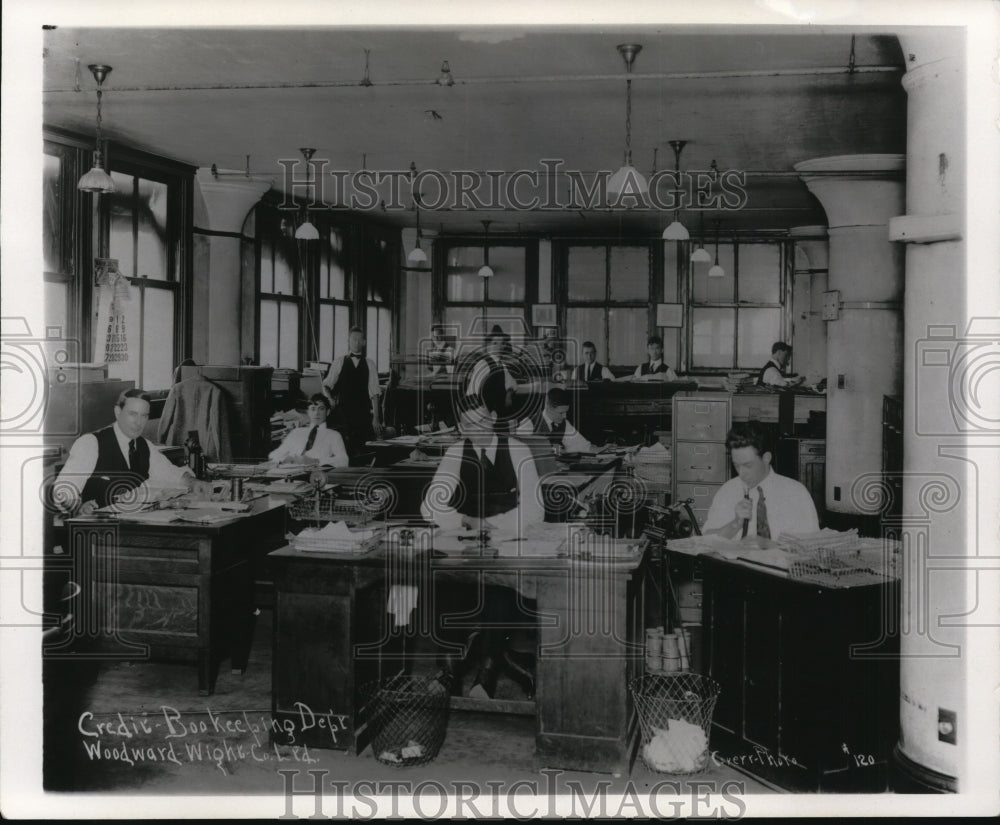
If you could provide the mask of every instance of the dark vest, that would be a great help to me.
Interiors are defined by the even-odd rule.
[[[600,362],[595,362],[592,366],[589,382],[597,382],[602,381],[603,366],[598,363]],[[582,364],[577,367],[577,380],[582,381],[586,381],[585,377],[587,366],[586,364]]]
[[[498,442],[494,463],[484,456],[481,463],[477,450],[469,439],[465,438],[459,474],[459,483],[452,496],[450,506],[463,515],[475,518],[486,518],[510,511],[518,505],[517,477],[510,454],[507,436],[497,435]]]
[[[550,426],[548,421],[544,418],[541,409],[530,418],[533,426],[533,432],[537,435],[547,435],[549,442],[553,445],[561,444],[566,431],[566,420],[555,426]]]
[[[668,366],[661,359],[660,365],[655,370],[651,370],[649,362],[646,362],[641,365],[641,375],[656,374],[668,372]]]
[[[505,406],[506,392],[506,377],[503,365],[499,359],[487,354],[485,358],[489,366],[489,371],[482,383],[479,393],[490,408],[496,409],[499,414]]]
[[[120,449],[112,426],[95,432],[98,444],[98,456],[93,472],[84,485],[82,492],[82,502],[95,500],[101,508],[109,505],[119,494],[133,489],[149,478],[149,444],[142,436],[137,439],[135,466],[130,469],[127,461]]]
[[[362,355],[356,367],[350,355],[346,355],[343,359],[341,370],[337,381],[331,391],[333,395],[339,398],[339,410],[346,424],[353,425],[370,423],[372,412],[368,386],[369,380],[369,370],[366,358]]]
[[[756,386],[765,386],[764,381],[764,376],[767,370],[772,367],[777,368],[782,377],[786,376],[784,372],[775,362],[770,361],[760,369],[756,382]]]

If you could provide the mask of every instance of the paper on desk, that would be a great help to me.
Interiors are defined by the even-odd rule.
[[[779,547],[770,547],[766,549],[754,549],[747,552],[743,552],[738,558],[744,561],[784,570],[788,570],[791,562],[791,557],[789,553]]]
[[[207,525],[224,522],[240,516],[241,514],[237,513],[233,513],[190,511],[175,511],[177,520],[190,523],[195,523]]]
[[[301,532],[299,536],[307,536],[314,539],[327,539],[363,541],[371,538],[381,531],[382,527],[375,527],[360,529],[352,529],[343,521],[329,523],[318,529],[307,528]]]
[[[128,512],[120,514],[119,520],[124,521],[141,523],[158,524],[169,523],[178,519],[178,511],[170,510],[149,510],[138,512]]]

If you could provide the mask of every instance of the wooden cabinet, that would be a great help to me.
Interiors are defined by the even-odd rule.
[[[225,392],[230,405],[230,431],[233,459],[237,462],[265,458],[272,449],[270,419],[272,412],[271,387],[273,368],[250,366],[185,366],[181,368],[181,379],[185,380],[199,375],[219,386]]]
[[[699,524],[703,524],[717,489],[730,478],[728,454],[725,442],[731,423],[731,398],[728,394],[684,392],[674,395],[672,417],[673,502],[694,498],[692,508]]]
[[[781,474],[799,481],[807,488],[813,500],[821,521],[825,510],[825,466],[826,444],[825,439],[793,438],[783,438],[778,441],[774,456],[774,469]]]
[[[790,790],[872,792],[886,789],[889,759],[898,735],[898,637],[887,632],[898,625],[899,582],[854,587],[830,588],[764,572],[745,564],[703,557],[703,624],[706,671],[722,688],[715,710],[711,745],[720,760],[735,760],[744,769]]]

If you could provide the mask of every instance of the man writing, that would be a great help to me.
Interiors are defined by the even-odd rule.
[[[331,365],[323,384],[343,423],[343,437],[350,455],[354,455],[362,451],[366,442],[382,433],[378,400],[380,392],[376,364],[364,355],[365,340],[363,331],[355,326],[349,333],[349,353],[335,360]]]
[[[312,395],[307,411],[308,425],[296,428],[286,436],[281,445],[269,454],[269,460],[281,463],[291,463],[316,464],[323,462],[331,464],[335,467],[347,467],[349,460],[343,440],[338,430],[327,428],[327,419],[330,409],[330,403],[326,396],[321,393]]]
[[[756,383],[757,386],[768,386],[780,388],[795,386],[803,382],[804,376],[786,375],[785,369],[791,357],[792,347],[784,342],[775,342],[771,349],[772,357],[761,369],[758,375]]]
[[[517,426],[516,433],[522,435],[545,435],[553,445],[560,445],[568,452],[592,452],[593,448],[590,442],[578,432],[567,419],[570,402],[569,392],[559,388],[553,388],[547,391],[544,408],[528,418],[523,419]]]
[[[81,436],[72,446],[67,460],[55,483],[55,496],[61,507],[69,513],[87,515],[114,502],[118,496],[143,485],[162,488],[182,488],[208,498],[212,492],[211,483],[197,480],[188,468],[173,466],[142,434],[149,418],[150,397],[140,389],[129,389],[120,395],[113,410],[116,423],[94,433]]]
[[[813,533],[819,530],[817,513],[812,499],[805,486],[795,480],[779,475],[771,468],[772,454],[769,449],[766,431],[757,423],[751,422],[741,428],[733,428],[726,437],[732,462],[738,475],[721,486],[714,497],[702,530],[703,534],[718,534],[731,539],[753,536],[775,540],[784,533]]]

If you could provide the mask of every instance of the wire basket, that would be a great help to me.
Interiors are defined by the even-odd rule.
[[[448,680],[443,677],[433,678],[418,676],[397,675],[384,685],[375,684],[368,689],[371,700],[368,722],[373,731],[372,748],[375,759],[383,764],[399,767],[407,767],[428,763],[436,757],[443,743],[446,734],[451,690]]]
[[[638,712],[641,731],[641,754],[644,764],[654,772],[680,775],[696,773],[707,768],[709,757],[708,746],[712,715],[720,690],[718,683],[700,674],[686,672],[670,674],[647,674],[632,681],[631,691]]]
[[[375,514],[358,500],[337,498],[335,490],[327,490],[301,497],[288,505],[288,513],[291,518],[300,521],[322,523],[334,521],[343,521],[351,525],[368,525]]]

